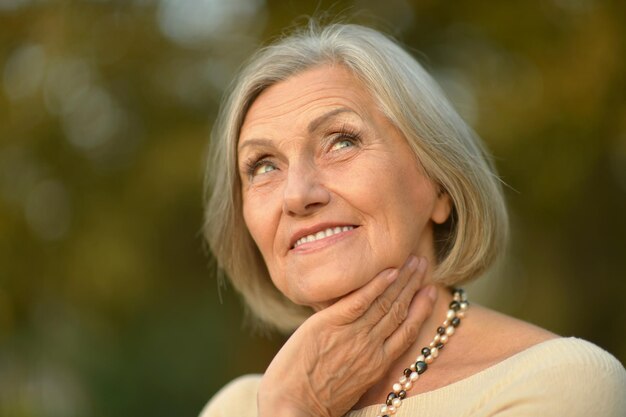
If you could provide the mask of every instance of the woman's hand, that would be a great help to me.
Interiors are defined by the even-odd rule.
[[[307,319],[289,339],[272,361],[261,382],[258,394],[258,410],[261,417],[279,416],[300,417],[335,417],[344,415],[370,387],[383,377],[391,364],[414,343],[424,320],[431,314],[436,294],[434,287],[421,288],[428,260],[411,256],[402,268],[384,270],[367,284]]]

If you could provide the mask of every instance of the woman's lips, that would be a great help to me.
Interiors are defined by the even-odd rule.
[[[353,234],[354,230],[358,228],[358,226],[352,225],[347,225],[345,226],[340,226],[330,227],[315,233],[304,236],[297,240],[291,251],[298,252],[308,252],[323,248]]]

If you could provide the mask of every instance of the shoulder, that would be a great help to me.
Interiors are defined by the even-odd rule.
[[[547,356],[556,364],[562,364],[574,362],[581,365],[595,366],[599,369],[609,370],[613,369],[623,371],[624,369],[620,362],[612,355],[603,349],[592,343],[585,340],[573,337],[561,337],[534,346],[534,352],[529,351],[529,354]]]
[[[620,361],[603,349],[592,343],[578,338],[571,337],[552,339],[529,348],[512,358],[517,365],[535,364],[531,368],[537,371],[559,369],[566,374],[574,374],[581,378],[581,372],[586,371],[585,378],[593,378],[600,375],[604,379],[613,375],[617,381],[625,383],[626,373]]]
[[[534,415],[558,415],[581,416],[592,415],[615,416],[626,416],[626,372],[620,362],[608,352],[589,342],[575,338],[564,338],[530,324],[475,305],[469,317],[455,337],[455,343],[450,343],[450,357],[446,368],[451,375],[461,371],[471,385],[467,391],[473,392],[474,406],[489,411],[484,414],[511,417]]]
[[[505,387],[498,395],[498,401],[516,405],[510,415],[531,415],[535,412],[545,415],[563,415],[580,416],[587,415],[620,416],[626,415],[626,372],[620,362],[610,354],[592,343],[577,338],[557,338],[540,343],[525,350],[503,362],[498,368],[501,374],[500,382],[506,381]]]
[[[245,375],[237,378],[226,385],[219,391],[214,396],[206,405],[200,414],[200,417],[228,417],[232,416],[245,417],[256,417],[257,411],[257,396],[258,388],[262,375],[253,374],[255,375]]]

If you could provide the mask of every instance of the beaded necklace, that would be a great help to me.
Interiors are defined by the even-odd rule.
[[[376,417],[389,417],[397,412],[403,401],[406,397],[407,393],[422,374],[427,370],[429,365],[438,357],[439,353],[445,346],[451,336],[455,333],[455,329],[459,326],[462,318],[464,318],[469,305],[465,291],[459,288],[452,289],[453,300],[450,304],[444,322],[437,328],[437,332],[429,346],[422,349],[420,354],[416,359],[416,361],[403,371],[403,374],[399,381],[392,386],[393,391],[389,393],[386,400],[386,404],[381,407],[380,414]]]

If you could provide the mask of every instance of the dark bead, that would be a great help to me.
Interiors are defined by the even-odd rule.
[[[404,376],[406,376],[408,378],[412,372],[413,371],[409,368],[406,368],[403,372]]]
[[[442,350],[443,349],[445,345],[443,343],[439,342],[436,346],[438,350]]]
[[[441,326],[437,328],[437,333],[441,335],[443,335],[445,332],[445,328]]]
[[[406,397],[406,392],[405,390],[401,390],[398,394],[398,398],[403,399],[407,398]]]
[[[452,319],[451,323],[453,327],[458,327],[460,325],[461,321],[458,317],[456,317]]]
[[[381,416],[384,417],[389,417],[389,416],[385,414],[386,415]]]
[[[421,354],[425,357],[429,356],[431,353],[430,348],[426,347],[425,347],[421,350]]]
[[[452,301],[449,306],[449,308],[455,311],[459,311],[461,307],[459,302],[456,301]]]
[[[396,392],[390,392],[388,395],[386,402],[387,405],[392,405],[392,401],[398,396],[394,393]]]
[[[427,362],[419,361],[415,363],[417,373],[421,375],[422,374],[427,370],[428,366],[426,363]]]

